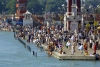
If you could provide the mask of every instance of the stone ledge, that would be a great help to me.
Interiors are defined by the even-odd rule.
[[[76,55],[70,55],[64,54],[60,54],[57,52],[53,52],[52,55],[60,60],[95,60],[95,56],[88,56]]]

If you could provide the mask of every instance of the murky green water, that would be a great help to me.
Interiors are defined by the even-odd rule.
[[[79,61],[68,60],[64,61],[66,60],[62,61],[64,60],[59,60],[53,57],[48,57],[48,56],[45,51],[40,51],[35,45],[33,50],[36,52],[37,52],[37,57],[33,56],[32,53],[31,53],[25,48],[24,47],[20,42],[13,37],[13,32],[1,32],[0,30],[0,67],[99,67],[100,65],[100,61],[86,61],[80,60],[82,61],[77,60]]]

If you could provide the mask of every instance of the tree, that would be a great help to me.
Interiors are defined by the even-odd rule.
[[[27,7],[27,9],[33,13],[43,13],[43,11],[48,12],[58,12],[61,10],[58,10],[58,7],[62,8],[61,4],[62,6],[62,4],[66,4],[65,0],[28,0]],[[5,11],[7,11],[12,14],[13,13],[15,13],[16,9],[15,4],[16,6],[16,1],[18,0],[0,0],[0,10],[1,8],[0,12],[1,14],[3,9],[5,13]],[[86,8],[88,8],[89,5],[93,5],[95,7],[100,4],[100,0],[85,0],[84,4],[86,4]],[[99,12],[100,9],[98,9],[98,11],[99,13],[100,11]],[[3,3],[3,4],[2,5],[2,3]]]
[[[42,9],[42,7],[37,0],[29,0],[28,4],[27,5],[27,9],[33,13],[41,13]]]
[[[100,0],[87,0],[85,1],[86,7],[84,8],[89,8],[90,4],[91,5],[94,7],[90,9],[95,9],[95,12],[100,14],[100,6],[98,9],[97,6],[100,5]]]
[[[9,0],[9,1],[6,6],[6,8],[8,11],[8,13],[12,14],[13,12],[13,15],[16,11],[16,0]]]
[[[0,10],[1,8],[0,13],[1,15],[3,11],[5,11],[6,0],[2,0],[1,2],[0,0]]]
[[[0,10],[1,8],[0,13],[2,13],[2,3],[0,1]]]
[[[61,7],[61,5],[66,3],[65,0],[45,0],[44,3],[43,7],[44,6],[45,7],[45,11],[48,12],[54,12],[58,11],[58,7]],[[40,1],[41,0],[39,0],[39,1]]]

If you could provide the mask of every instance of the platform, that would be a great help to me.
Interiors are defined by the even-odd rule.
[[[95,56],[91,55],[93,52],[92,48],[91,50],[89,49],[88,48],[89,52],[89,55],[84,55],[84,51],[82,54],[76,47],[76,51],[73,56],[72,54],[71,56],[71,50],[64,48],[64,52],[65,50],[66,54],[60,54],[60,52],[58,51],[54,51],[52,52],[52,56],[53,56],[58,59],[61,60],[95,60]],[[47,45],[43,44],[42,43],[42,47],[46,50],[47,50]],[[100,56],[100,50],[97,50],[97,52]]]

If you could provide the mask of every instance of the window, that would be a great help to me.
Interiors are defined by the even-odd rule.
[[[76,4],[76,0],[73,0],[73,4]]]

